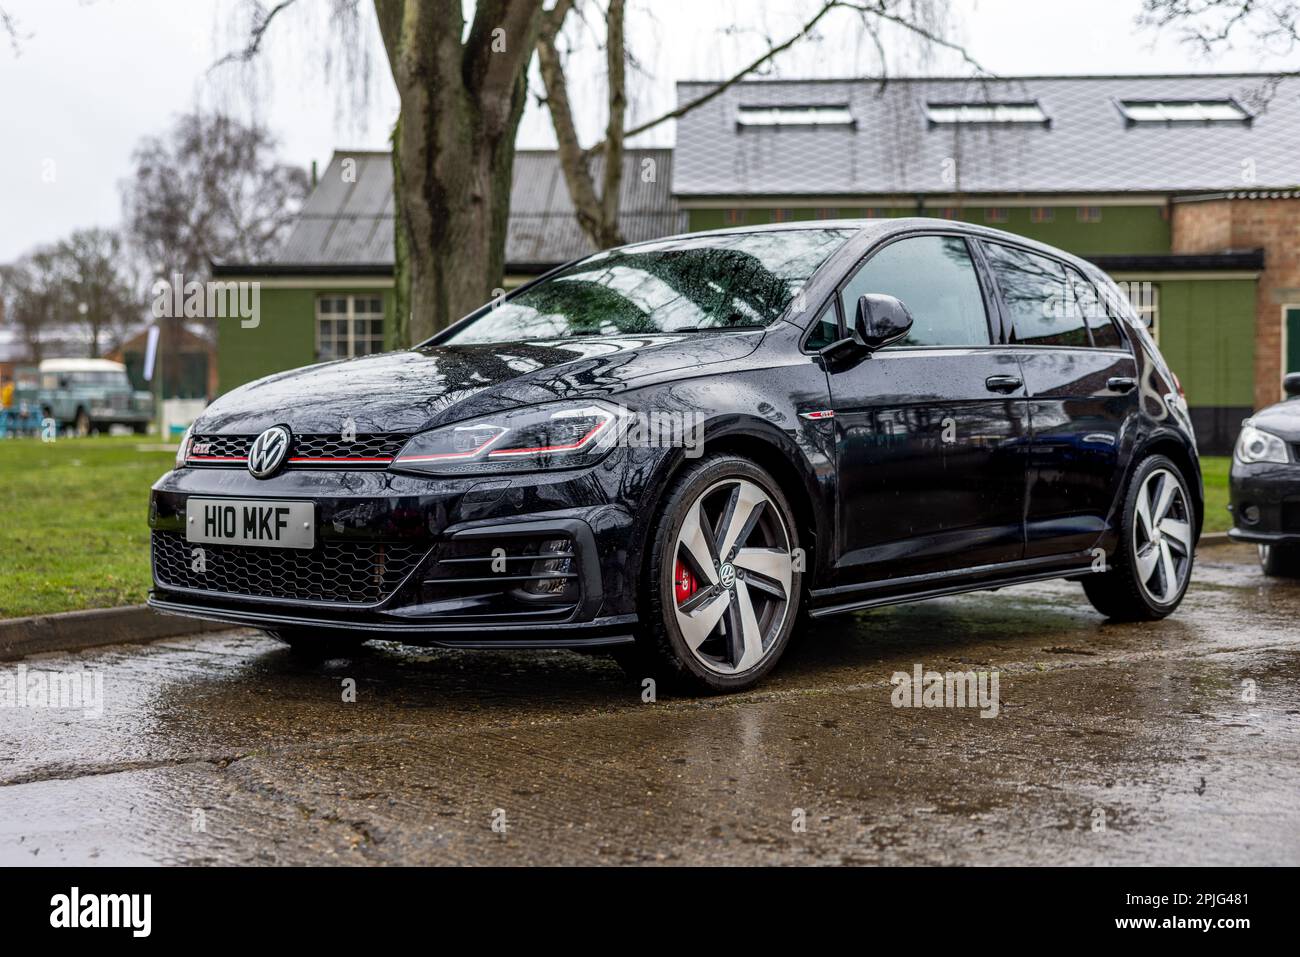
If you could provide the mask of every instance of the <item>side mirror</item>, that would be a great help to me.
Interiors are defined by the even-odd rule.
[[[852,332],[853,338],[869,351],[874,351],[906,337],[913,325],[913,317],[904,303],[895,297],[879,294],[864,294],[858,299]]]
[[[1293,398],[1300,397],[1300,372],[1293,372],[1284,376],[1283,385],[1284,391],[1288,397]]]

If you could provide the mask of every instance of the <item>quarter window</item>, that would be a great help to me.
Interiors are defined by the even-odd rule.
[[[827,346],[841,338],[838,318],[835,301],[831,300],[823,311],[814,324],[811,334],[806,343],[806,348],[810,351],[817,351]]]
[[[859,269],[840,294],[846,322],[853,322],[859,297],[865,294],[886,294],[901,300],[913,315],[914,323],[909,335],[897,346],[945,346],[988,345],[990,341],[986,310],[975,270],[965,240],[949,236],[926,236],[900,240],[884,247]]]
[[[318,297],[316,322],[317,336],[317,360],[326,361],[376,353],[383,350],[383,301],[381,296],[328,295]]]
[[[1017,344],[1063,346],[1087,346],[1091,344],[1086,325],[1072,290],[1067,282],[1064,266],[1055,260],[1016,248],[991,243],[986,245],[990,264],[1012,323],[1012,342]]]

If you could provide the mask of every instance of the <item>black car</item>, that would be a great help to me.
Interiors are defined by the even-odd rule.
[[[1234,526],[1229,532],[1230,537],[1239,541],[1257,543],[1263,572],[1271,576],[1300,577],[1300,373],[1290,373],[1283,379],[1287,400],[1266,408],[1244,421],[1234,452],[1230,475],[1230,510],[1234,517]]]
[[[750,687],[776,664],[797,625],[809,632],[823,615],[1043,579],[1078,578],[1096,609],[1116,619],[1159,619],[1178,607],[1188,583],[1204,507],[1195,441],[1177,382],[1117,287],[1086,261],[1006,233],[936,219],[895,219],[792,224],[691,234],[609,250],[552,271],[410,350],[314,366],[269,377],[229,392],[203,412],[150,498],[155,609],[264,628],[298,648],[324,652],[371,638],[470,648],[566,648],[612,652],[636,672],[700,691]]]

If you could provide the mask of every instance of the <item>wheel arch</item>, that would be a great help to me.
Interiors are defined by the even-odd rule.
[[[812,465],[804,457],[804,452],[788,436],[766,423],[734,422],[707,433],[702,444],[703,455],[732,454],[748,459],[768,472],[779,485],[793,511],[800,544],[806,559],[804,579],[806,589],[815,581],[829,520],[823,516],[825,510],[817,507],[818,493]],[[660,498],[655,502],[654,517],[658,515],[659,502],[663,494],[698,457],[688,457],[684,451],[679,451],[669,462],[657,485]],[[647,522],[641,557],[642,580],[648,566],[655,523],[653,519]]]

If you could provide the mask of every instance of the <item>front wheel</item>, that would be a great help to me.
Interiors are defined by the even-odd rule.
[[[691,466],[670,488],[661,507],[643,588],[645,614],[636,650],[641,664],[674,688],[701,693],[736,692],[753,686],[774,667],[788,643],[797,618],[801,583],[797,533],[792,511],[777,482],[755,463],[735,455],[712,455]]]
[[[1119,621],[1148,621],[1164,618],[1176,609],[1185,595],[1193,566],[1196,519],[1188,486],[1177,465],[1165,456],[1153,455],[1141,462],[1130,481],[1123,508],[1119,545],[1107,570],[1084,577],[1082,584],[1091,604],[1103,615]]]
[[[1260,544],[1258,548],[1261,566],[1265,576],[1274,577],[1296,578],[1300,577],[1300,546],[1288,544]]]

